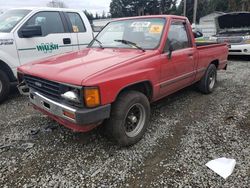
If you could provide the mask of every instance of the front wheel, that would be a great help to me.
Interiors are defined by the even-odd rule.
[[[8,77],[4,72],[0,70],[0,103],[4,101],[6,99],[8,94],[9,94],[10,86],[10,82]]]
[[[217,80],[217,69],[215,65],[214,64],[210,64],[206,71],[205,75],[202,78],[198,83],[198,86],[199,90],[205,94],[207,94],[212,93],[215,87]]]
[[[118,97],[117,101],[113,104],[110,119],[106,120],[105,125],[106,132],[108,136],[112,136],[112,137],[119,145],[124,146],[128,146],[132,145],[136,143],[141,139],[145,132],[149,122],[150,112],[150,105],[147,97],[143,94],[139,92],[135,91],[130,91],[123,93]]]

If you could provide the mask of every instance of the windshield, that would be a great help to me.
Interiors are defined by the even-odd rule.
[[[159,45],[163,31],[166,19],[161,18],[139,19],[132,19],[128,20],[116,21],[109,23],[98,35],[95,40],[90,43],[90,47],[114,48],[126,48],[149,49],[155,49]]]
[[[31,11],[29,10],[12,10],[8,11],[0,16],[0,32],[4,32],[7,33],[11,31],[26,15]]]

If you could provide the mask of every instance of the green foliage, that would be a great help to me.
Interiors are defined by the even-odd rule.
[[[84,10],[84,12],[89,21],[91,22],[94,18],[93,14],[89,12],[86,10]]]
[[[183,15],[184,4],[184,0],[182,0],[177,6],[177,0],[112,0],[110,4],[110,13],[113,18],[119,17],[138,16],[141,10],[145,15],[168,14]],[[198,0],[197,11],[197,18],[196,22],[198,22],[200,18],[206,15],[215,11],[225,12],[236,11],[250,11],[250,0]],[[187,6],[186,15],[191,22],[193,19],[193,14],[194,0],[187,0]]]
[[[165,14],[175,13],[175,12],[177,8],[176,2],[177,4],[177,0],[112,0],[110,4],[110,12],[112,17],[119,17],[136,16],[140,14],[138,13],[142,10],[145,15]]]

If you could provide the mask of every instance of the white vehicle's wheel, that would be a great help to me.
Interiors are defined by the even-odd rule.
[[[4,72],[0,70],[0,103],[6,99],[9,93],[10,87],[10,82],[8,77]]]

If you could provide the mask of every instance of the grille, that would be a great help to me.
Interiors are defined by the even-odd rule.
[[[219,43],[224,43],[224,42],[232,44],[239,44],[243,42],[243,38],[241,37],[224,37],[222,38],[218,38],[217,41]]]
[[[36,77],[27,75],[24,75],[24,80],[29,87],[33,89],[34,89],[42,94],[43,94],[50,97],[54,99],[60,100],[61,98],[61,84]]]

